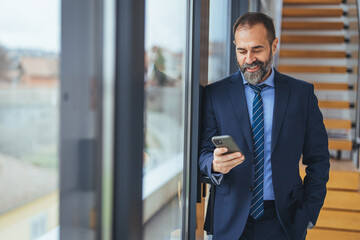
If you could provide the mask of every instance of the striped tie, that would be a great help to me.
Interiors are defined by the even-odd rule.
[[[250,215],[255,219],[260,218],[264,211],[263,202],[263,185],[264,163],[264,127],[263,104],[262,99],[260,94],[262,89],[265,85],[254,86],[249,84],[250,87],[254,90],[255,94],[253,101],[252,127],[253,135],[254,157],[255,155],[254,164],[255,164],[254,171],[254,186],[253,193],[250,210]]]

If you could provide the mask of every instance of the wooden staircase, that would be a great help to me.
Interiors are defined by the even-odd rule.
[[[315,228],[308,231],[307,240],[360,240],[360,173],[354,166],[351,161],[345,161],[331,160],[331,165],[329,181],[327,185],[328,192],[323,207],[321,211]],[[305,168],[301,166],[300,174],[303,178],[305,174]]]
[[[354,48],[358,43],[358,31],[356,0],[283,0],[283,12],[280,54],[278,70],[284,73],[313,83],[319,101],[319,105],[324,116],[324,122],[329,135],[329,148],[333,157],[350,159],[353,147],[354,133],[354,116],[356,81],[358,52]],[[341,153],[346,153],[346,157]]]

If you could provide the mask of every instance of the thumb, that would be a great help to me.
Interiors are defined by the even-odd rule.
[[[216,155],[220,155],[225,153],[229,150],[225,147],[220,147],[222,148],[216,148],[214,152]]]

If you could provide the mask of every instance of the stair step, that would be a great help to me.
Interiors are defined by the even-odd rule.
[[[331,8],[323,9],[317,9],[299,8],[283,8],[283,12],[282,13],[283,17],[341,17],[343,14],[343,9],[339,8],[335,9]]]
[[[313,81],[314,88],[317,90],[349,90],[349,84],[345,83],[320,83],[318,82],[314,83]]]
[[[348,70],[347,67],[343,66],[308,66],[288,65],[279,65],[278,69],[280,72],[295,73],[347,73]]]
[[[347,13],[348,16],[351,17],[357,17],[357,9],[355,8],[350,8]]]
[[[353,146],[352,146],[353,144],[351,140],[339,139],[329,139],[329,149],[332,150],[342,150],[351,151]]]
[[[352,150],[352,146],[353,144],[351,140],[339,139],[329,139],[329,149],[332,150],[343,150],[350,151]]]
[[[297,50],[285,49],[281,49],[280,52],[280,57],[287,58],[346,58],[347,56],[346,52],[344,51],[331,51],[311,50]]]
[[[336,160],[330,159],[330,165],[329,180],[327,184],[327,190],[339,190],[360,191],[360,173],[356,169],[356,168],[351,161],[343,160]],[[300,163],[300,174],[303,180],[304,179],[305,173],[305,166]]]
[[[354,30],[354,31],[358,30],[359,26],[357,21],[351,21],[353,22],[349,22],[349,30]]]
[[[332,209],[358,211],[360,211],[360,192],[356,192],[337,190],[328,190],[325,200],[323,208]]]
[[[309,240],[330,240],[334,239],[343,240],[359,240],[360,238],[360,232],[353,232],[338,230],[327,229],[323,229],[316,227],[313,229],[308,231],[306,239]]]
[[[285,30],[340,30],[344,29],[344,23],[342,22],[314,22],[294,21],[283,21],[282,24],[282,29]]]
[[[350,38],[350,43],[354,44],[358,44],[359,40],[359,36],[355,35],[352,35]]]
[[[360,231],[360,212],[339,211],[335,210],[321,209],[320,214],[316,224],[316,226],[326,228],[345,230],[347,230]]]
[[[352,107],[350,102],[348,101],[335,101],[326,100],[322,100],[318,101],[319,108],[329,108],[344,109],[348,109]]]
[[[333,170],[335,171],[330,171],[330,175],[328,185],[327,183],[327,188],[329,189],[348,190],[359,191],[360,188],[359,183],[360,179],[359,174],[359,172],[352,171],[354,172],[346,171],[337,171]]]
[[[352,122],[350,120],[336,119],[324,119],[324,124],[326,128],[331,129],[348,129],[348,130],[352,128]]]
[[[342,0],[283,0],[283,4],[294,4],[298,5],[307,4],[326,4],[324,5],[331,4],[341,4],[342,2]]]
[[[301,35],[281,35],[281,43],[301,43],[305,44],[310,43],[322,43],[326,44],[339,43],[345,43],[345,37],[341,35],[329,35],[325,36],[313,35],[305,35],[307,36]]]
[[[354,59],[358,59],[358,51],[352,51],[351,54],[351,58]]]

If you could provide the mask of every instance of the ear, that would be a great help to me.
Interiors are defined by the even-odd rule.
[[[235,40],[233,40],[233,43],[236,47],[236,43]]]
[[[272,49],[272,53],[274,56],[277,52],[277,47],[279,40],[278,38],[275,38],[273,42],[271,47]]]

